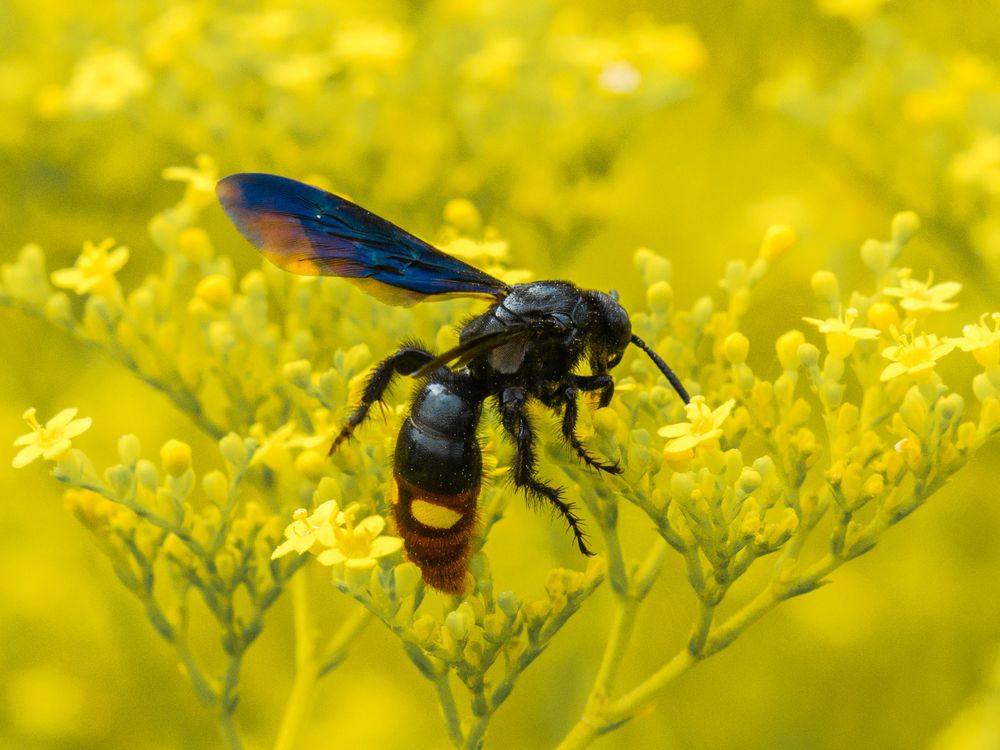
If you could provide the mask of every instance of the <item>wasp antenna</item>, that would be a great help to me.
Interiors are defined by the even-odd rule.
[[[645,352],[656,365],[661,372],[668,380],[674,389],[681,398],[685,404],[690,403],[690,396],[676,375],[661,357],[641,339],[637,335],[631,334],[631,342]]]

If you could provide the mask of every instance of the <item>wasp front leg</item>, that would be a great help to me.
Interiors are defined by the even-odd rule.
[[[357,426],[367,418],[370,408],[374,403],[379,402],[396,374],[411,375],[435,358],[430,351],[415,346],[405,345],[379,363],[374,369],[367,382],[359,404],[349,416],[346,423],[332,443],[328,455],[332,455],[342,442],[349,438]]]
[[[562,499],[562,490],[551,486],[538,479],[534,471],[537,459],[534,447],[535,435],[525,412],[527,393],[522,387],[505,388],[499,398],[501,419],[505,429],[515,444],[516,449],[511,468],[511,477],[516,487],[524,489],[528,497],[549,502],[565,519],[574,535],[578,547],[584,555],[590,556],[594,554],[588,547],[580,518],[575,513],[572,504]]]
[[[562,425],[562,432],[563,436],[579,457],[586,465],[598,470],[613,474],[620,474],[624,471],[617,463],[611,464],[602,462],[594,457],[576,434],[576,426],[579,414],[578,396],[580,388],[571,385],[564,388],[561,393],[564,405]]]

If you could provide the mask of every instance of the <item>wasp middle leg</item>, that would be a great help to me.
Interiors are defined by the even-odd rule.
[[[332,455],[342,442],[349,438],[357,426],[365,420],[372,405],[381,399],[396,374],[409,375],[417,371],[423,366],[434,359],[433,353],[417,346],[405,345],[380,362],[374,369],[368,379],[359,404],[349,416],[346,423],[332,443],[328,455]]]
[[[594,554],[588,547],[581,520],[575,513],[572,504],[562,499],[562,490],[551,486],[540,480],[535,473],[536,456],[534,448],[535,435],[525,412],[527,395],[523,388],[511,387],[503,390],[499,398],[501,419],[504,427],[514,442],[516,449],[511,468],[511,477],[516,486],[525,490],[529,497],[546,501],[554,507],[565,519],[574,535],[578,547],[582,554],[589,556]]]

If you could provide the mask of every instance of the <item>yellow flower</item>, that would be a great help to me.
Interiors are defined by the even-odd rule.
[[[323,503],[311,514],[304,508],[297,509],[293,514],[293,522],[284,530],[285,540],[272,552],[271,559],[276,559],[294,551],[300,554],[309,551],[317,551],[329,546],[333,536],[331,518],[337,523],[344,523],[344,514],[339,511],[335,501],[330,500]]]
[[[929,273],[927,282],[921,282],[911,278],[911,270],[905,268],[900,270],[900,287],[887,287],[883,291],[886,295],[901,298],[900,306],[914,317],[922,317],[932,311],[944,311],[951,310],[957,307],[957,303],[947,301],[961,290],[961,284],[957,282],[948,282],[932,285],[933,279],[933,272]]]
[[[215,202],[215,186],[218,180],[218,168],[216,162],[210,155],[200,154],[195,158],[196,167],[179,166],[169,167],[163,170],[162,175],[164,179],[188,183],[183,201],[195,208],[202,208]]]
[[[984,313],[981,317],[979,323],[963,326],[963,336],[959,338],[949,338],[948,341],[966,352],[972,352],[978,363],[986,369],[994,368],[1000,361],[1000,313],[996,312],[990,314]],[[993,330],[989,328],[986,321],[987,317],[991,318],[993,322]]]
[[[334,500],[323,502],[311,515],[304,507],[295,511],[293,523],[285,529],[286,540],[275,549],[270,558],[275,559],[293,551],[299,553],[312,552],[320,563],[326,565],[338,565],[342,563],[355,570],[365,570],[375,566],[377,558],[396,553],[402,547],[402,538],[380,535],[386,524],[382,516],[372,515],[355,524],[353,519],[359,508],[356,503],[341,512]]]
[[[340,58],[353,65],[375,69],[390,70],[405,59],[410,53],[413,41],[404,29],[396,25],[376,22],[359,22],[346,27],[334,37],[334,48]]]
[[[873,328],[853,327],[854,322],[858,316],[858,311],[853,308],[842,309],[838,318],[830,318],[823,320],[806,317],[802,320],[818,327],[819,331],[826,334],[826,346],[831,355],[843,359],[850,355],[854,348],[857,340],[870,340],[879,339],[880,331]]]
[[[150,77],[147,71],[139,65],[131,51],[120,49],[99,51],[83,59],[76,65],[73,76],[65,90],[65,103],[68,109],[82,115],[105,115],[121,109],[131,100],[143,94],[150,87]]]
[[[73,290],[78,294],[92,294],[106,296],[117,294],[119,289],[114,274],[122,268],[129,258],[128,247],[120,246],[109,252],[116,242],[109,238],[96,245],[89,241],[84,242],[83,250],[77,259],[73,268],[61,269],[53,272],[51,278],[54,285]]]
[[[354,503],[338,516],[337,522],[329,526],[334,536],[334,540],[327,540],[329,548],[317,555],[317,560],[323,565],[338,565],[342,563],[349,568],[357,570],[366,570],[375,566],[378,558],[394,554],[402,547],[402,539],[390,536],[380,536],[387,522],[379,515],[370,515],[354,525],[353,518],[359,506]]]
[[[904,374],[909,374],[920,380],[926,379],[933,371],[936,361],[953,350],[955,344],[948,342],[940,342],[935,334],[922,334],[914,336],[912,332],[914,325],[912,321],[901,334],[894,327],[892,333],[898,345],[883,349],[882,356],[892,361],[881,373],[880,380],[887,381]]]
[[[64,409],[51,419],[42,427],[36,417],[36,409],[31,407],[22,416],[34,432],[20,436],[14,442],[14,446],[24,446],[12,461],[13,468],[20,468],[40,457],[50,460],[58,460],[71,448],[71,439],[86,431],[92,424],[92,418],[73,419],[78,410],[74,408]]]
[[[699,444],[716,439],[722,434],[721,426],[732,410],[735,402],[732,398],[713,411],[706,403],[704,396],[697,395],[685,406],[688,422],[670,425],[660,428],[658,434],[671,440],[663,448],[664,454],[677,455],[691,450]]]

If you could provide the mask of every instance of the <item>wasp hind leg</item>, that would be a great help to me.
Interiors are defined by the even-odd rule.
[[[349,416],[346,423],[332,443],[328,455],[332,455],[342,443],[352,435],[356,427],[366,419],[372,405],[380,401],[396,374],[411,375],[435,358],[430,351],[418,347],[406,345],[401,347],[395,352],[380,362],[373,370],[367,382],[359,404]]]
[[[534,448],[535,436],[525,411],[526,394],[523,388],[506,388],[500,396],[500,410],[503,426],[514,442],[516,449],[511,468],[511,477],[516,487],[524,489],[529,498],[545,501],[554,507],[565,519],[574,536],[580,552],[588,557],[594,554],[588,547],[581,520],[575,513],[572,504],[562,499],[562,490],[551,486],[538,479],[535,473],[536,456]]]

